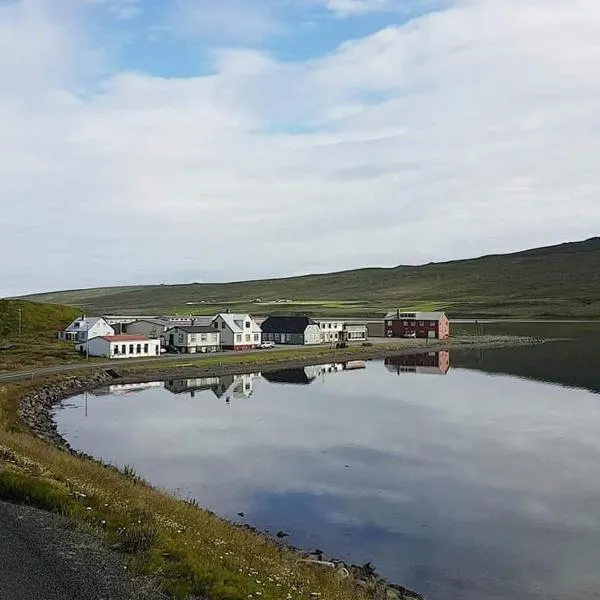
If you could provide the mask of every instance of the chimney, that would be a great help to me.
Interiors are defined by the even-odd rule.
[[[401,310],[397,309],[397,318],[399,321],[400,317],[400,311]]]
[[[230,313],[230,309],[229,306],[226,310],[226,313],[229,314]]]

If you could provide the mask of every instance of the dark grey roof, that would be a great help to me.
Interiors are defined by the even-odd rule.
[[[203,326],[174,325],[171,329],[180,329],[188,333],[214,333],[219,331],[213,327]]]
[[[285,333],[294,334],[304,333],[308,325],[312,325],[317,324],[311,319],[304,316],[270,316],[261,324],[261,328],[264,333]]]

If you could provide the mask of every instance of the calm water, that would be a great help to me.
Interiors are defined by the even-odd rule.
[[[72,399],[56,413],[59,429],[75,447],[119,465],[130,465],[151,482],[177,490],[226,517],[245,522],[274,532],[289,531],[291,543],[308,549],[319,548],[332,555],[359,563],[370,561],[389,579],[416,589],[433,600],[538,599],[600,599],[600,477],[600,327],[566,325],[549,331],[553,336],[575,336],[577,340],[534,347],[422,356],[352,365],[334,365],[218,379],[168,381],[130,388],[114,387],[99,394]],[[549,334],[534,326],[520,326],[518,333]],[[506,330],[507,326],[487,326],[486,333]]]

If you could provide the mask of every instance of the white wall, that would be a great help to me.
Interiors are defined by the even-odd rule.
[[[151,357],[160,356],[160,340],[109,341],[101,337],[89,339],[87,344],[88,350],[90,356],[103,357],[115,359],[134,358]],[[114,352],[116,346],[118,349],[118,354]],[[123,353],[123,347],[125,347],[125,353]],[[133,352],[130,350],[133,345]],[[140,351],[138,354],[138,344]]]
[[[305,339],[305,344],[309,344],[309,345],[322,343],[321,332],[320,328],[318,324],[308,325],[305,331],[304,337]]]
[[[324,342],[337,341],[340,337],[340,335],[344,328],[344,321],[328,320],[320,320],[319,324],[321,336],[321,340]]]

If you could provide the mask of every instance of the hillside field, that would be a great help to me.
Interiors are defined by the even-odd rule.
[[[225,283],[139,286],[63,291],[27,296],[28,300],[78,306],[90,313],[147,313],[212,314],[226,309],[257,314],[293,314],[380,317],[389,309],[400,308],[408,310],[446,310],[451,317],[600,318],[600,236],[584,241],[534,249],[511,254],[486,256],[474,259],[389,268],[372,268],[278,279]]]

